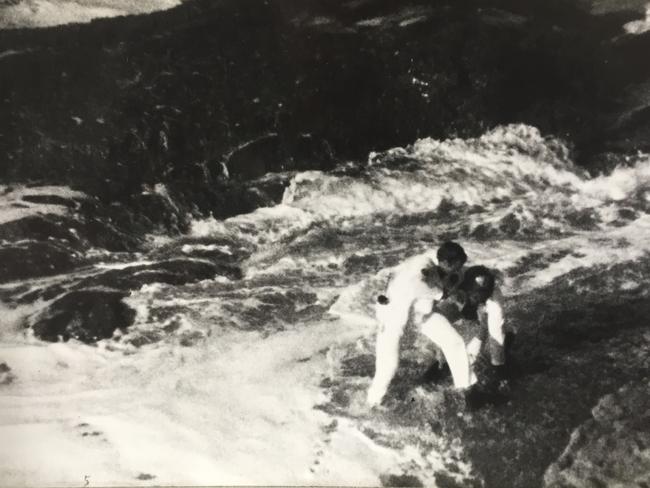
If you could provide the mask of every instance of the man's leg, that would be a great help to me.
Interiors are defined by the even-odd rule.
[[[454,382],[455,387],[461,389],[471,386],[476,380],[470,369],[469,359],[467,349],[464,341],[460,334],[456,331],[446,318],[440,314],[435,313],[421,325],[421,332],[436,344],[441,349],[450,368]]]
[[[376,308],[376,315],[378,323],[378,328],[376,342],[376,351],[375,374],[367,395],[367,400],[370,405],[377,405],[381,402],[397,369],[399,361],[399,343],[409,316],[411,303],[406,301],[390,302],[385,304],[377,303]]]

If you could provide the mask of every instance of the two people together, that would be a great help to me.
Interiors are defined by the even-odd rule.
[[[467,392],[478,381],[474,371],[474,364],[483,349],[488,349],[491,363],[501,375],[505,369],[505,357],[506,335],[502,296],[494,272],[483,266],[466,267],[467,256],[463,248],[458,243],[447,241],[440,246],[434,258],[424,255],[411,258],[398,267],[391,276],[384,294],[378,296],[376,306],[377,332],[375,374],[367,394],[368,405],[373,406],[381,403],[396,372],[399,363],[400,341],[407,325],[411,323],[442,352],[451,372],[455,388]]]

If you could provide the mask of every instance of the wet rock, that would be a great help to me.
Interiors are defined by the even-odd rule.
[[[628,385],[613,393],[602,398],[592,411],[592,417],[573,432],[569,444],[559,458],[547,470],[544,477],[544,487],[582,487],[587,483],[591,486],[646,486],[650,484],[650,384],[646,381],[640,384]]]
[[[120,206],[106,206],[93,201],[83,201],[79,207],[79,213],[72,216],[64,216],[51,214],[33,215],[0,224],[0,240],[5,240],[11,242],[26,240],[47,241],[57,239],[79,250],[91,247],[98,247],[113,251],[129,251],[139,249],[142,240],[141,236],[146,232],[151,230],[152,225],[144,225],[137,222],[138,217],[130,217],[123,215],[129,212],[133,215],[137,215],[137,211],[129,211]]]
[[[480,10],[480,18],[482,22],[498,27],[518,27],[524,25],[528,20],[526,17],[504,10],[496,8],[489,8],[484,10]]]
[[[630,223],[630,222],[639,218],[639,213],[635,209],[629,208],[619,208],[617,218],[611,224],[619,227],[624,226]]]
[[[140,249],[143,241],[144,231],[139,228],[120,227],[111,222],[98,218],[92,217],[87,219],[84,225],[84,235],[88,243],[93,246],[116,252],[132,252]]]
[[[145,473],[141,473],[136,477],[137,480],[144,481],[148,481],[153,480],[157,477],[156,476],[151,474]]]
[[[407,474],[402,474],[398,475],[394,474],[387,474],[382,476],[381,474],[380,479],[382,486],[391,487],[423,487],[424,485],[420,479],[415,476]]]
[[[81,289],[90,286],[105,286],[122,290],[130,290],[137,289],[146,284],[155,283],[164,283],[172,285],[181,285],[222,276],[232,279],[239,279],[242,275],[239,267],[226,264],[219,264],[204,260],[191,259],[175,259],[152,264],[133,266],[127,268],[110,270],[84,280],[78,285]]]
[[[33,203],[56,205],[59,205],[67,207],[71,209],[75,209],[79,206],[78,202],[72,199],[63,197],[59,195],[51,195],[38,194],[34,195],[23,195],[22,200]]]
[[[71,218],[55,215],[33,215],[0,224],[0,240],[6,240],[12,242],[23,240],[39,240],[43,241],[53,238],[64,240],[80,246],[80,240],[74,228],[79,228],[80,223]]]
[[[2,362],[0,365],[0,385],[7,385],[11,383],[15,380],[15,376],[12,372],[10,367],[6,363]]]
[[[63,244],[52,241],[41,242],[37,241],[29,241],[0,248],[0,283],[33,277],[54,275],[72,270],[81,260],[82,256]]]
[[[153,226],[161,230],[165,230],[179,233],[188,229],[188,223],[185,212],[173,201],[170,195],[162,193],[152,192],[145,192],[135,196],[131,205],[134,211],[139,213],[140,217],[145,217]]]
[[[362,273],[376,271],[380,268],[381,264],[379,257],[373,254],[366,255],[354,254],[344,260],[343,266],[346,274]]]
[[[513,235],[517,233],[521,226],[521,223],[519,219],[516,215],[511,213],[502,218],[499,224],[499,229],[507,235]]]
[[[223,304],[223,308],[227,313],[224,318],[224,323],[229,326],[251,330],[257,329],[266,332],[270,330],[282,330],[286,322],[304,322],[320,316],[329,309],[330,303],[320,303],[316,294],[308,291],[296,289],[290,289],[282,292],[274,291],[261,292],[252,297],[247,294],[237,297],[232,297],[231,301]],[[248,301],[252,298],[258,302],[255,307],[242,307],[240,300]]]
[[[26,304],[35,302],[38,300],[42,300],[46,301],[51,300],[62,294],[66,291],[66,287],[62,284],[57,283],[52,285],[41,288],[38,287],[34,288],[28,286],[23,289],[19,289],[5,298],[10,303]]]
[[[207,237],[205,238],[180,238],[167,245],[160,247],[148,255],[155,259],[171,259],[181,256],[194,257],[222,263],[236,263],[250,256],[252,250],[250,244],[245,241],[232,238],[222,237],[224,238]]]
[[[483,241],[495,236],[498,232],[496,230],[487,224],[481,223],[474,227],[470,232],[470,236],[480,241]]]
[[[583,230],[592,230],[596,229],[599,219],[596,213],[593,209],[585,209],[581,210],[578,210],[567,213],[564,217],[568,223],[577,228]]]
[[[270,206],[281,203],[285,189],[289,186],[291,179],[295,173],[293,172],[285,172],[281,173],[271,173],[247,183],[247,188],[254,189],[260,196],[261,194],[265,202],[264,206]]]
[[[260,177],[268,173],[290,170],[325,169],[333,167],[334,157],[332,149],[326,141],[310,134],[299,134],[295,136],[284,134],[270,133],[245,143],[234,150],[225,157],[225,163],[230,177],[246,180]]]
[[[180,334],[179,340],[179,344],[184,347],[192,347],[206,339],[206,335],[201,331],[195,330],[190,331],[185,331]]]
[[[286,170],[285,166],[288,155],[283,154],[280,137],[275,133],[271,133],[245,143],[235,149],[225,157],[225,164],[228,170],[229,177],[240,179],[250,179],[262,176],[269,172]]]
[[[185,231],[189,223],[186,216],[190,215],[199,218],[212,214],[215,218],[225,218],[244,213],[252,212],[257,208],[274,205],[280,202],[284,189],[288,184],[289,176],[284,175],[276,179],[271,177],[248,181],[216,181],[208,185],[180,180],[169,184],[170,193],[173,197],[174,202],[180,210],[179,219],[183,223],[179,227],[180,231]]]
[[[136,312],[121,300],[129,293],[109,288],[89,288],[68,293],[51,304],[31,322],[35,337],[46,341],[55,342],[62,340],[76,339],[85,343],[93,343],[101,339],[110,338],[117,329],[123,330],[131,325],[135,317]]]
[[[80,232],[89,245],[117,252],[126,252],[139,250],[143,242],[143,235],[154,230],[154,224],[139,210],[137,205],[117,203],[106,204],[95,199],[82,202],[79,211],[83,225]]]
[[[532,252],[522,257],[515,262],[512,267],[508,268],[507,272],[508,276],[518,276],[525,273],[546,268],[551,264],[559,261],[568,255],[575,255],[568,249],[559,249],[550,253],[536,252]]]

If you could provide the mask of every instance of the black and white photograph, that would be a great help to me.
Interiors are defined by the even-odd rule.
[[[13,488],[219,486],[500,488],[650,488],[650,0],[0,0],[0,486]]]

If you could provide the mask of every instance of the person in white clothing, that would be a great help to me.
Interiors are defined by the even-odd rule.
[[[496,286],[494,275],[482,265],[463,270],[467,257],[462,247],[455,242],[445,242],[438,249],[435,260],[425,255],[412,258],[396,268],[384,294],[378,296],[376,307],[377,328],[375,374],[367,395],[369,405],[377,405],[381,402],[398,367],[400,340],[409,320],[441,350],[450,368],[455,387],[462,390],[468,388],[477,381],[471,368],[487,339],[493,366],[504,365],[504,319],[500,293]]]

